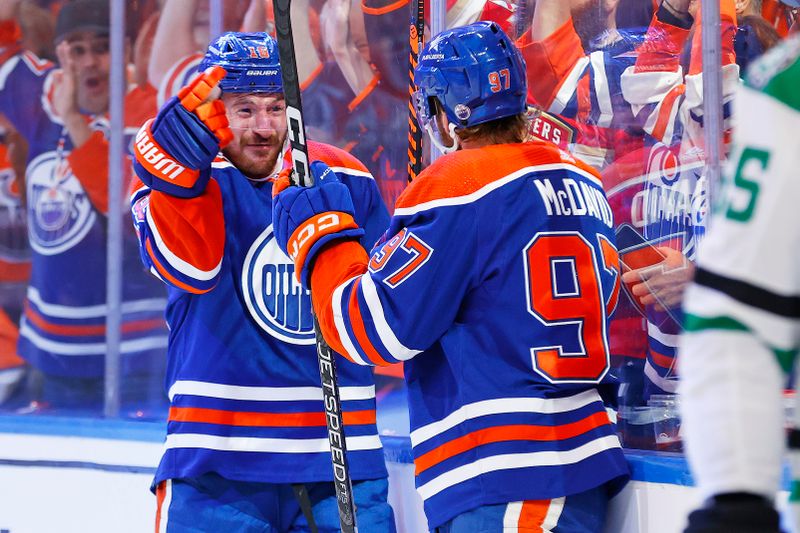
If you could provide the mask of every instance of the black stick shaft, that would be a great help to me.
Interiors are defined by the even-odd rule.
[[[424,37],[424,0],[416,0],[415,4],[416,8],[412,14],[410,26],[409,81],[409,118],[408,151],[409,158],[408,167],[408,182],[413,181],[422,170],[422,134],[414,98],[416,87],[414,80],[414,72],[418,62],[419,54],[422,50]]]
[[[334,482],[337,499],[341,531],[345,533],[357,533],[355,509],[352,486],[347,458],[343,421],[334,353],[322,336],[318,322],[315,315],[314,320],[317,352],[334,477]],[[275,21],[287,115],[288,132],[294,169],[293,179],[301,186],[313,186],[313,177],[309,171],[308,152],[302,110],[301,94],[292,33],[290,10],[291,0],[273,0]]]

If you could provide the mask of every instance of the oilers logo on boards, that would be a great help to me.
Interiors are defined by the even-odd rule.
[[[28,224],[31,247],[38,253],[45,255],[55,255],[71,249],[83,239],[93,226],[97,216],[86,193],[65,160],[57,156],[56,152],[50,151],[37,156],[28,166],[27,175]]]
[[[258,237],[251,246],[246,256],[242,272],[242,290],[249,313],[262,329],[272,336],[282,341],[298,345],[313,345],[315,341],[312,316],[310,292],[302,288],[295,276],[294,264],[280,249],[274,237],[271,224]]]
[[[667,146],[659,143],[652,148],[648,163],[648,170],[657,175],[666,186],[672,186],[680,177],[680,163],[677,154]]]

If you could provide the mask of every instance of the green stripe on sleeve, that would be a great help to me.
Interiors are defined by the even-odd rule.
[[[703,317],[686,313],[684,317],[684,328],[686,333],[695,333],[714,330],[723,331],[732,331],[745,332],[749,333],[755,337],[763,344],[772,351],[784,372],[788,374],[792,371],[797,353],[797,349],[793,349],[785,350],[777,348],[765,342],[748,327],[737,320],[733,318],[725,316]]]

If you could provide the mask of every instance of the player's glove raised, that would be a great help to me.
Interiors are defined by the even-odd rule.
[[[151,188],[174,196],[188,198],[202,194],[210,177],[211,164],[221,148],[228,144],[233,136],[228,124],[224,104],[217,98],[207,100],[226,73],[222,67],[213,67],[196,78],[163,106],[154,120],[147,121],[138,132],[134,148],[135,156],[134,168],[140,179]]]
[[[316,255],[326,243],[336,239],[350,238],[354,239],[359,238],[365,233],[354,220],[354,208],[349,189],[341,182],[336,174],[324,162],[316,161],[309,166],[315,179],[313,187],[291,186],[289,180],[291,169],[284,170],[273,185],[273,210],[272,217],[274,234],[280,247],[295,263],[295,270],[303,287],[309,288],[311,266]]]

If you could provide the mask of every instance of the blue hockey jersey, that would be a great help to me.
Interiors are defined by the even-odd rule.
[[[546,499],[578,493],[610,482],[624,482],[628,474],[620,445],[596,388],[609,370],[608,319],[619,296],[619,264],[614,242],[612,214],[596,172],[547,142],[531,142],[463,150],[441,158],[422,173],[400,197],[384,243],[370,258],[345,241],[323,251],[312,274],[313,297],[325,337],[334,349],[359,364],[380,365],[405,360],[417,484],[431,529],[464,512],[482,505],[533,499]]]
[[[325,481],[333,480],[309,295],[296,281],[292,261],[278,249],[271,223],[271,181],[250,181],[228,161],[219,157],[212,167],[212,178],[204,194],[190,199],[175,198],[142,186],[132,194],[132,207],[144,263],[170,287],[167,320],[170,326],[167,378],[170,404],[165,451],[154,480],[197,476],[211,471],[231,480],[276,483]],[[387,476],[376,426],[375,391],[372,370],[345,362],[338,367],[352,479],[369,479]],[[355,218],[366,231],[362,244],[368,247],[385,231],[389,217],[374,181],[363,165],[341,150],[312,142],[309,146],[311,157],[324,160],[338,171],[351,190],[356,208]]]
[[[28,52],[21,52],[6,60],[0,68],[0,110],[29,143],[29,154],[26,174],[28,234],[32,251],[32,269],[25,308],[20,326],[19,354],[44,373],[72,377],[101,377],[104,372],[106,299],[107,178],[109,121],[107,116],[85,116],[95,134],[82,146],[74,150],[67,130],[51,104],[54,87],[54,66]],[[122,322],[122,372],[162,372],[167,335],[162,313],[166,302],[163,288],[148,275],[139,262],[134,232],[128,231],[124,245]],[[139,124],[155,111],[155,94],[135,90],[127,93],[125,134],[131,140]]]

